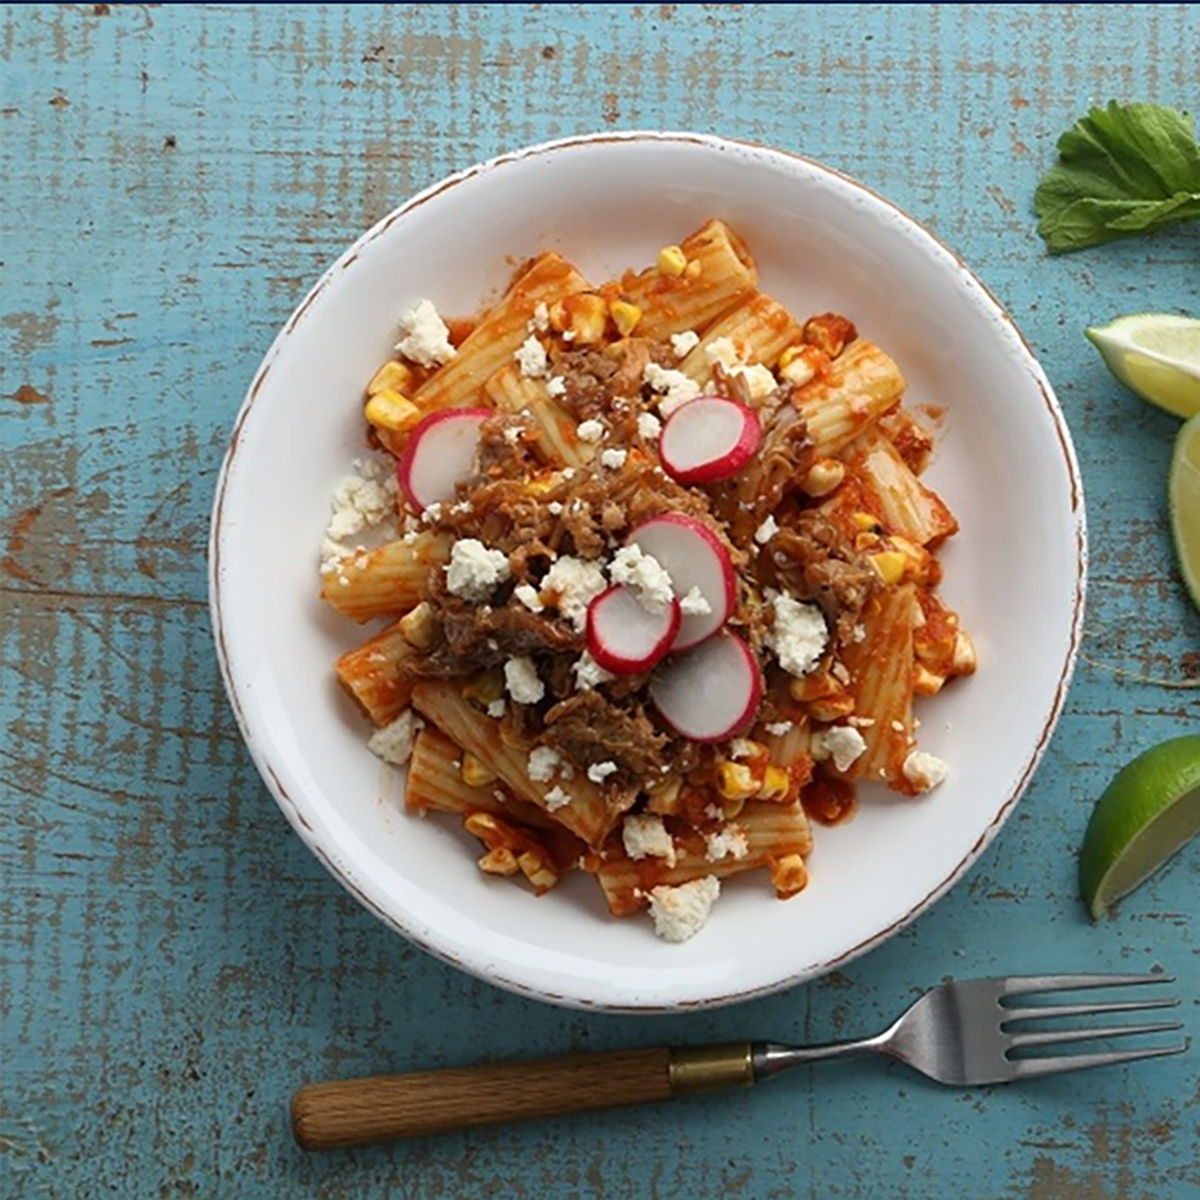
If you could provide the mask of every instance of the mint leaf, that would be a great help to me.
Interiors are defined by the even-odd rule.
[[[1034,196],[1034,209],[1039,219],[1038,230],[1051,253],[1066,252],[1149,231],[1180,221],[1200,218],[1200,148],[1194,138],[1192,117],[1173,108],[1149,104],[1121,105],[1114,100],[1105,109],[1093,109],[1058,139],[1060,161],[1044,176]]]

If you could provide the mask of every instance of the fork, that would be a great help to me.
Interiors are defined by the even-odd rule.
[[[330,1149],[453,1131],[482,1125],[665,1100],[697,1093],[752,1086],[801,1063],[875,1053],[898,1059],[942,1085],[967,1086],[1009,1082],[1181,1053],[1189,1043],[1116,1051],[1032,1056],[1024,1052],[1076,1042],[1178,1030],[1179,1022],[1014,1030],[1009,1026],[1035,1021],[1174,1007],[1179,1000],[1162,998],[1037,1006],[1022,999],[1050,992],[1175,982],[1166,975],[1077,974],[987,978],[945,983],[925,993],[889,1028],[873,1038],[803,1048],[767,1042],[584,1053],[536,1061],[522,1061],[305,1085],[292,1098],[292,1128],[298,1144],[308,1150]]]

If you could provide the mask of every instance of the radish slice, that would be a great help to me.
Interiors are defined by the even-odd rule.
[[[478,448],[480,425],[494,414],[488,409],[448,409],[429,414],[412,431],[398,465],[399,483],[414,508],[420,513],[433,504],[454,500],[457,483],[471,476]]]
[[[738,636],[726,630],[657,670],[649,683],[650,695],[662,717],[680,735],[694,742],[717,742],[743,731],[755,717],[763,690],[762,676],[756,660],[749,648]]]
[[[659,448],[663,467],[677,481],[687,484],[706,483],[731,478],[751,459],[761,443],[762,429],[757,415],[745,405],[724,397],[704,396],[685,403],[672,412],[662,432]]]
[[[670,574],[675,597],[685,597],[695,587],[711,610],[706,613],[690,613],[683,616],[672,650],[681,651],[699,643],[720,629],[734,608],[736,594],[734,569],[725,547],[707,527],[693,518],[677,513],[669,513],[649,520],[634,528],[628,539],[661,564]]]
[[[587,632],[588,648],[596,662],[606,670],[620,674],[632,674],[649,669],[668,652],[679,629],[681,618],[679,602],[673,599],[656,613],[643,606],[636,590],[625,586],[616,586],[608,589],[592,601],[587,610]]]

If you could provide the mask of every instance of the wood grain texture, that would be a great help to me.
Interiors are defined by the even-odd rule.
[[[1174,422],[1115,385],[1081,335],[1082,325],[1143,308],[1200,311],[1200,233],[1193,226],[1049,261],[1035,235],[1029,200],[1057,136],[1089,103],[1113,96],[1195,106],[1200,95],[1200,10],[1195,6],[572,6],[11,6],[0,23],[0,295],[4,825],[0,1194],[15,1197],[597,1197],[984,1196],[1015,1200],[1156,1200],[1200,1193],[1196,1055],[1007,1090],[943,1091],[878,1063],[816,1068],[751,1094],[462,1134],[352,1155],[305,1156],[287,1134],[287,1099],[302,1081],[660,1042],[833,1038],[883,1027],[922,988],[945,974],[1163,968],[1179,976],[1189,1033],[1200,1032],[1199,853],[1187,853],[1130,899],[1115,922],[1093,929],[1076,899],[1075,854],[1094,796],[1133,753],[1200,721],[1196,692],[1146,683],[1200,679],[1200,625],[1172,571],[1163,492]],[[735,1010],[639,1020],[549,1009],[490,989],[411,949],[349,900],[285,825],[242,748],[218,682],[205,607],[204,543],[214,482],[236,407],[269,341],[318,274],[359,232],[421,186],[504,148],[580,131],[657,126],[721,132],[810,154],[859,178],[906,208],[963,255],[1012,312],[1056,385],[1082,460],[1094,554],[1083,661],[1044,766],[1011,822],[966,879],[918,923],[842,974]]]
[[[291,1105],[292,1128],[298,1144],[307,1150],[327,1150],[465,1130],[481,1126],[664,1101],[672,1097],[668,1048],[574,1054],[548,1059],[489,1064],[416,1073],[311,1084],[299,1089]]]

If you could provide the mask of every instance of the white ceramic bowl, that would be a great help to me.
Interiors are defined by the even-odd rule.
[[[765,994],[826,972],[880,943],[925,909],[961,876],[1003,824],[1035,769],[1064,701],[1081,626],[1085,570],[1085,526],[1080,480],[1066,424],[1047,380],[1011,320],[958,258],[887,201],[827,167],[777,151],[694,134],[628,133],[569,139],[509,154],[445,180],[407,202],[352,245],[311,290],[272,345],[241,408],[217,492],[211,546],[211,604],[221,666],[240,727],[265,781],[295,829],[339,881],[381,920],[434,954],[497,985],[551,1002],[616,1010],[665,1010],[723,1004]],[[859,815],[842,828],[818,828],[809,889],[786,904],[776,900],[761,874],[729,883],[702,933],[681,946],[660,942],[645,919],[609,920],[594,881],[578,875],[544,898],[477,872],[475,843],[442,819],[414,820],[400,808],[401,779],[366,751],[367,724],[334,684],[330,663],[364,634],[318,602],[317,552],[332,489],[363,446],[360,389],[395,341],[397,315],[418,296],[430,296],[444,313],[471,312],[505,280],[513,260],[547,247],[559,249],[596,281],[642,263],[714,214],[727,219],[746,238],[760,266],[762,288],[801,316],[828,309],[844,313],[896,359],[910,384],[909,401],[946,407],[933,481],[963,526],[944,554],[945,594],[977,639],[980,673],[921,706],[921,744],[951,763],[950,780],[925,798],[906,800],[864,790]]]

